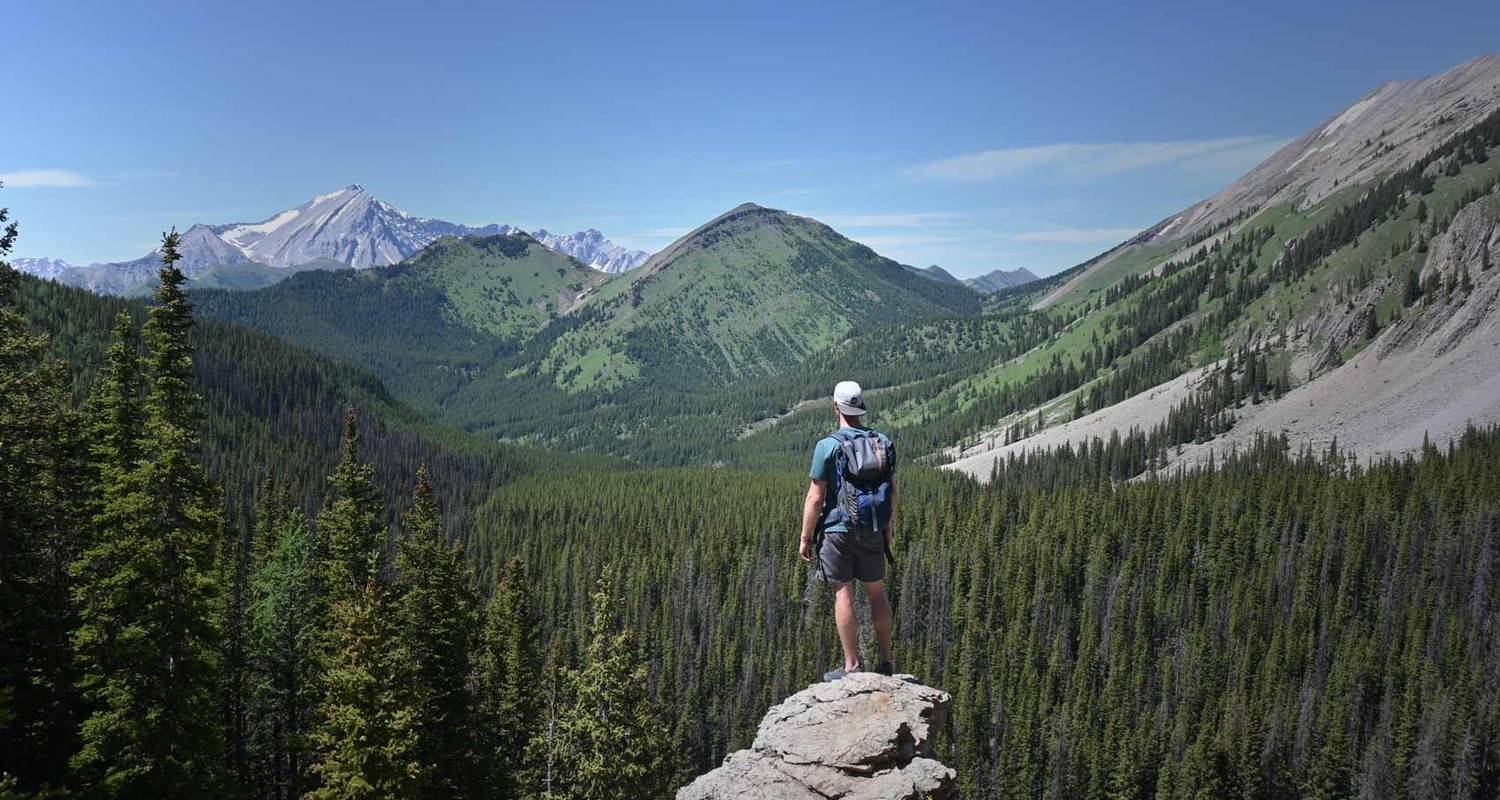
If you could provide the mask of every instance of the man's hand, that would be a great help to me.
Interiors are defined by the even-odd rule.
[[[885,544],[888,546],[893,543],[893,525],[888,523],[884,528],[883,532]]]
[[[812,563],[814,555],[813,544],[810,538],[804,537],[800,540],[799,553],[800,558],[805,562]]]

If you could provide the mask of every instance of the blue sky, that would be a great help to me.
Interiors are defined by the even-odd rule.
[[[131,258],[149,251],[162,229],[202,222],[256,221],[353,181],[410,213],[470,223],[499,222],[566,232],[592,226],[621,243],[652,250],[737,203],[751,201],[817,217],[892,258],[919,265],[938,263],[961,275],[1024,266],[1044,274],[1072,265],[1222,187],[1284,142],[1328,118],[1385,80],[1428,75],[1500,46],[1500,3],[1184,3],[1010,4],[694,3],[400,4],[368,0],[356,3],[18,3],[7,9],[0,63],[7,75],[0,140],[0,199],[22,223],[16,255],[61,257],[76,263]]]

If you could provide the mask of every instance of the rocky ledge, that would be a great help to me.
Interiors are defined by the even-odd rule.
[[[916,683],[910,676],[887,677],[871,673],[856,673],[837,681],[815,684],[772,708],[761,722],[752,748],[732,753],[721,766],[678,791],[677,800],[926,800],[948,797],[956,773],[931,757],[929,732],[940,725],[950,700],[948,693]]]

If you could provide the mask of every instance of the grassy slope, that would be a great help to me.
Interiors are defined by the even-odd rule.
[[[541,366],[568,390],[615,387],[647,372],[659,383],[721,382],[773,373],[841,340],[855,326],[886,324],[976,311],[981,297],[965,287],[934,281],[843,237],[817,221],[747,205],[701,228],[669,255],[631,275],[629,283],[616,282],[588,302],[588,321],[560,335]]]
[[[1094,333],[1105,339],[1115,322],[1140,304],[1146,286],[1108,305],[1098,306],[1103,290],[1129,274],[1141,274],[1155,269],[1181,246],[1145,245],[1119,256],[1070,291],[1044,313],[1064,315],[1086,314],[1062,332],[1019,358],[997,360],[981,368],[954,375],[951,383],[930,394],[893,391],[881,404],[881,423],[895,430],[910,429],[938,416],[961,414],[1004,386],[1017,387],[1057,357],[1065,363],[1078,360],[1092,345]],[[1178,363],[1178,373],[1222,357],[1228,350],[1287,324],[1305,324],[1324,311],[1331,292],[1354,303],[1361,284],[1376,286],[1381,325],[1400,310],[1400,279],[1408,269],[1420,266],[1420,255],[1411,249],[1392,258],[1391,247],[1417,232],[1415,197],[1403,212],[1370,228],[1357,242],[1334,253],[1323,265],[1295,281],[1275,284],[1262,296],[1250,304],[1224,332],[1202,337],[1198,349]],[[1370,189],[1370,183],[1346,187],[1318,204],[1301,210],[1285,205],[1266,208],[1234,227],[1228,238],[1233,241],[1258,228],[1274,227],[1275,234],[1256,252],[1257,275],[1263,275],[1280,254],[1282,247]],[[1500,178],[1500,157],[1491,157],[1487,163],[1466,165],[1458,176],[1439,176],[1433,191],[1422,198],[1433,216],[1451,210],[1465,192]],[[820,409],[804,409],[751,436],[741,449],[783,450],[796,438],[821,429]],[[1050,422],[1070,419],[1071,391],[1043,404]],[[1017,302],[995,309],[997,333],[1020,314]],[[1222,304],[1204,297],[1189,321],[1198,321]],[[1165,331],[1116,363],[1120,366],[1130,364],[1152,343],[1166,335]],[[1271,355],[1272,366],[1282,368],[1288,363],[1284,353]],[[1008,417],[988,420],[990,428],[1011,422]],[[1342,354],[1347,358],[1364,345],[1361,341]],[[1307,376],[1290,375],[1295,383]]]
[[[357,364],[374,371],[398,396],[431,412],[474,375],[517,351],[518,342],[544,325],[578,292],[603,280],[603,275],[544,247],[525,235],[440,241],[410,261],[387,268],[302,273],[272,287],[253,292],[206,291],[195,293],[194,300],[206,315],[265,331],[342,361]]]

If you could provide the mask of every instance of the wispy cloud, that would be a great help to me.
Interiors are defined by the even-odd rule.
[[[909,212],[907,213],[839,213],[812,215],[817,219],[834,228],[900,228],[927,227],[949,223],[963,216],[950,212]]]
[[[965,237],[956,235],[925,233],[855,235],[851,237],[856,241],[878,251],[884,248],[926,247],[956,244],[965,241]]]
[[[1119,227],[1110,228],[1078,228],[1043,230],[1024,232],[1012,235],[1011,240],[1018,242],[1075,244],[1094,243],[1118,243],[1140,232],[1141,228]]]
[[[77,188],[95,186],[96,182],[89,177],[77,171],[58,169],[32,169],[0,173],[0,180],[7,188]]]
[[[1156,142],[1064,143],[995,149],[935,160],[913,168],[910,173],[914,177],[937,180],[986,181],[1041,169],[1050,169],[1073,175],[1095,177],[1148,168],[1174,168],[1199,169],[1205,166],[1237,165],[1258,163],[1285,143],[1284,139],[1261,136],[1236,136],[1211,139]]]
[[[650,229],[638,232],[636,236],[641,239],[660,240],[674,240],[680,238],[693,230],[693,227],[671,227]]]

